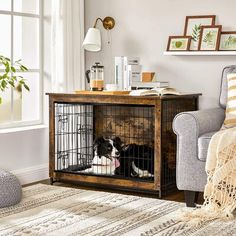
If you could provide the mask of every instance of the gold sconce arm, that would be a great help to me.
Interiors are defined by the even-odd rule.
[[[96,20],[93,28],[96,28],[97,26],[97,24],[99,20],[103,23],[103,20],[101,18],[97,18]]]
[[[97,26],[97,24],[99,20],[103,23],[103,27],[107,30],[109,30],[113,29],[115,25],[115,21],[114,18],[108,16],[108,17],[103,18],[105,19],[97,18],[95,22],[94,27],[95,29]]]

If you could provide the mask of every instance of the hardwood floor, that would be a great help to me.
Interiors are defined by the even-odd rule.
[[[110,189],[90,187],[76,184],[68,183],[57,182],[53,184],[56,186],[72,187],[78,187],[79,185],[79,188],[87,190],[99,191],[103,191],[115,193],[124,193],[129,195],[133,195],[145,197],[157,198],[157,195],[153,194],[140,193],[129,191],[125,191]],[[174,193],[173,193],[163,197],[162,199],[167,200],[180,202],[184,202],[184,195],[183,191],[179,191]],[[22,186],[24,187],[33,185],[39,183],[47,184],[50,185],[50,183],[49,179],[26,185]],[[202,204],[203,202],[203,194],[201,193],[199,193],[198,200],[198,204]]]

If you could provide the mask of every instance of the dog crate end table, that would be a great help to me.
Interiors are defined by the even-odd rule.
[[[98,94],[91,93],[81,94],[48,93],[49,97],[49,173],[51,184],[56,181],[71,181],[94,186],[116,188],[124,190],[138,191],[154,193],[158,193],[160,197],[172,191],[176,190],[176,175],[175,171],[176,159],[176,137],[172,130],[172,122],[176,114],[186,111],[198,110],[198,101],[200,94],[192,94],[157,96],[141,96]],[[103,137],[110,140],[118,137],[122,142],[124,148],[133,147],[138,147],[138,151],[134,154],[130,153],[119,160],[123,170],[119,172],[107,172],[107,174],[91,171],[91,165],[93,165],[94,151],[94,140],[98,137]],[[146,175],[133,174],[134,167],[139,170],[141,166],[146,166],[152,174]]]

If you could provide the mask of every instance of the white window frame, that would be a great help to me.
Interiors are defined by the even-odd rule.
[[[14,11],[14,1],[18,1],[16,0],[11,0],[11,11],[4,10],[0,10],[0,15],[9,15],[11,18],[11,56],[10,58],[13,62],[14,38],[14,16],[18,16],[34,18],[38,18],[39,20],[39,68],[37,69],[30,69],[26,72],[23,73],[38,72],[39,74],[39,118],[38,120],[26,121],[14,121],[13,118],[13,90],[11,93],[11,110],[12,116],[11,121],[4,123],[0,123],[0,130],[2,129],[11,128],[22,127],[26,126],[39,125],[43,123],[44,122],[43,111],[43,74],[44,73],[43,66],[43,34],[44,30],[43,23],[43,4],[44,0],[38,0],[39,2],[39,14],[26,13]],[[4,72],[4,70],[0,68],[0,72]],[[18,69],[17,72],[21,72]]]

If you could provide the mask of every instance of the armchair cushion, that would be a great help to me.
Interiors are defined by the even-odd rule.
[[[224,68],[222,75],[222,80],[220,94],[220,100],[219,102],[221,107],[225,109],[226,108],[227,100],[227,95],[228,87],[227,78],[228,74],[235,73],[236,73],[236,65],[231,65],[233,66],[228,66]]]
[[[227,78],[228,80],[228,91],[227,102],[226,113],[226,117],[224,123],[224,128],[231,128],[235,126],[236,126],[236,73],[232,73],[234,74],[228,74]]]
[[[207,155],[208,149],[209,144],[212,137],[216,132],[208,132],[210,133],[206,133],[202,135],[198,138],[198,159],[202,161],[206,162]]]

